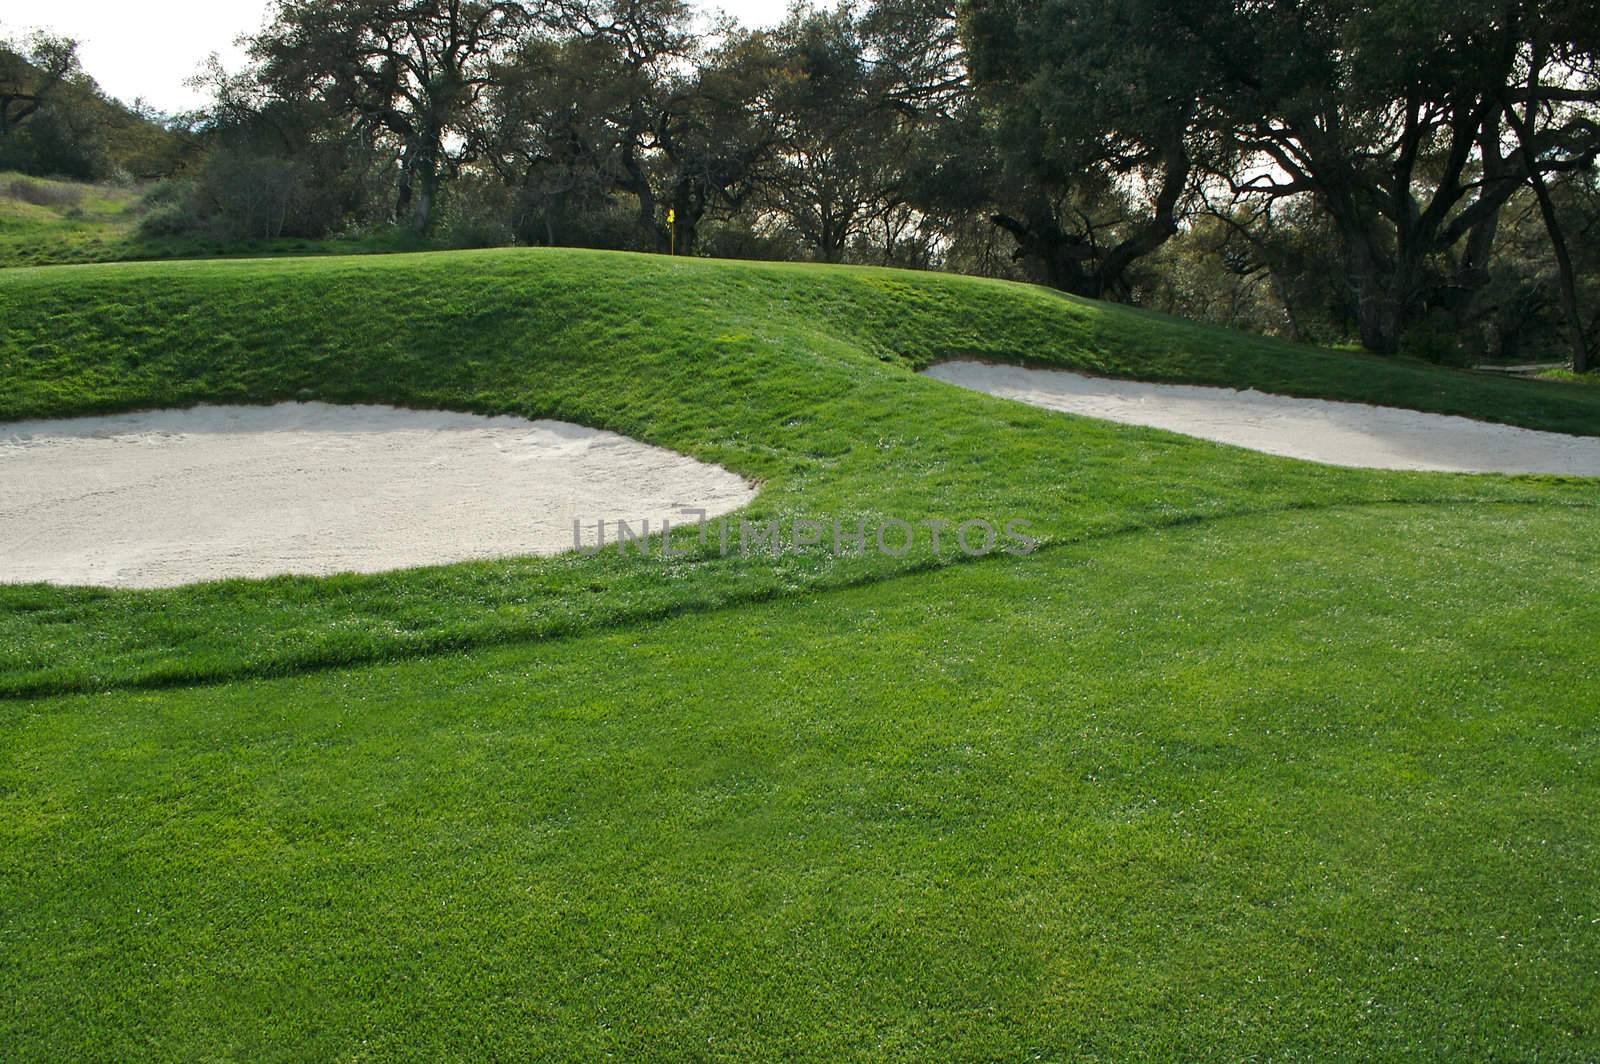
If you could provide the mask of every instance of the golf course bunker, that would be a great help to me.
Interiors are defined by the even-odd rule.
[[[694,509],[722,515],[749,503],[756,487],[726,470],[621,436],[568,423],[382,407],[294,403],[268,407],[212,406],[105,417],[0,424],[0,583],[40,582],[137,588],[165,587],[221,578],[380,571],[477,559],[557,553],[573,549],[573,520],[584,521],[588,546],[597,520],[691,523]]]
[[[1538,431],[1419,411],[1211,387],[1159,384],[1094,377],[1063,370],[1044,370],[960,360],[942,363],[926,371],[927,375],[965,388],[1058,411],[1165,430],[1272,454],[1340,466],[1397,470],[1519,474],[1536,473],[1600,477],[1600,439]]]

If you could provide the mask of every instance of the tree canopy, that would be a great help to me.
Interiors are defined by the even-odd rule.
[[[823,10],[801,5],[769,30],[706,20],[680,0],[280,0],[241,72],[211,71],[214,105],[181,123],[195,147],[170,165],[192,189],[193,224],[284,236],[392,224],[444,241],[554,243],[941,267],[1024,277],[1086,296],[1144,303],[1305,338],[1359,341],[1370,350],[1462,359],[1566,350],[1581,368],[1600,337],[1600,282],[1592,249],[1600,136],[1600,0],[876,0]],[[75,124],[87,86],[71,42],[46,36],[0,48],[0,150],[36,169],[98,140]]]

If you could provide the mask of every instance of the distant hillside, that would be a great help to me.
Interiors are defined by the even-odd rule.
[[[132,249],[131,234],[136,220],[139,195],[134,189],[105,185],[47,180],[14,173],[0,173],[0,265],[13,266],[105,261],[125,257]]]
[[[170,175],[180,166],[187,136],[156,113],[130,107],[108,96],[78,64],[75,41],[39,33],[23,42],[0,39],[0,171],[16,171],[30,175],[96,181],[114,178],[148,180]]]
[[[404,233],[391,233],[326,240],[288,239],[255,241],[191,236],[148,235],[139,226],[152,209],[150,198],[157,186],[142,183],[76,182],[34,177],[14,172],[0,172],[0,268],[146,260],[326,254],[355,254],[420,249],[424,244]]]

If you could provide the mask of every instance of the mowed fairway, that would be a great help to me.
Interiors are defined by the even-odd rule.
[[[977,357],[1414,407],[1566,432],[1600,434],[1600,393],[1289,347],[998,283],[880,271],[686,262],[603,254],[507,252],[372,259],[46,269],[0,273],[0,414],[8,419],[194,403],[315,398],[565,418],[674,448],[762,482],[753,517],[1028,518],[1045,545],[1033,557],[722,557],[522,559],[371,576],[242,582],[149,592],[0,587],[0,1047],[16,1058],[768,1058],[1033,1059],[1158,1057],[1591,1059],[1600,1053],[1600,639],[1600,490],[1593,481],[1344,471],[1023,407],[916,376],[938,358]]]

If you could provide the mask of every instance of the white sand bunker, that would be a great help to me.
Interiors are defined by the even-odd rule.
[[[231,577],[378,571],[475,559],[561,552],[572,548],[574,519],[592,529],[599,519],[690,523],[690,509],[724,514],[750,502],[755,488],[729,471],[613,434],[561,422],[309,403],[259,407],[218,406],[97,418],[0,424],[0,583],[39,582],[149,588]]]
[[[1059,411],[1166,430],[1273,454],[1339,466],[1456,472],[1541,473],[1600,477],[1600,439],[1537,431],[1403,409],[1284,396],[1223,388],[1157,384],[1091,377],[1063,370],[1043,370],[954,360],[932,367],[926,374],[966,388]]]

